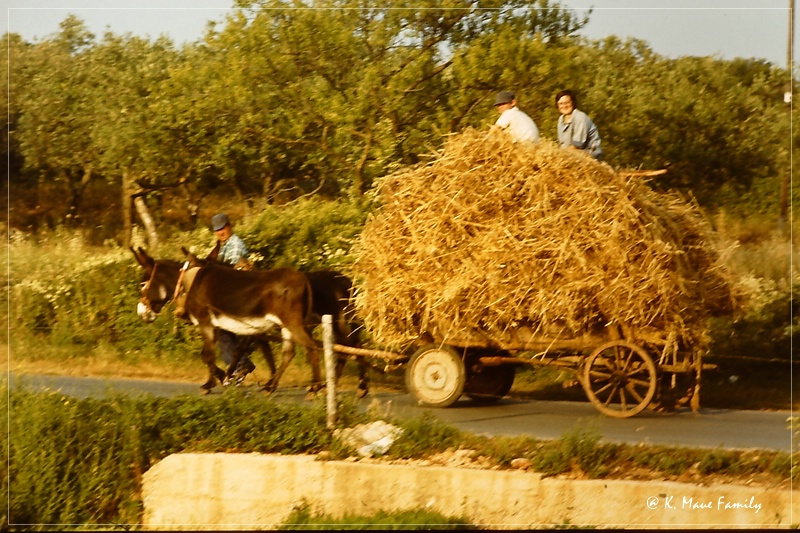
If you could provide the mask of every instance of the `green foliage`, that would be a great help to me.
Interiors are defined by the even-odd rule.
[[[712,353],[723,355],[745,355],[788,360],[793,342],[800,339],[800,328],[798,328],[798,315],[795,303],[800,295],[800,286],[794,284],[790,292],[777,291],[775,287],[754,278],[753,282],[758,284],[759,296],[766,299],[758,308],[749,310],[744,316],[733,319],[726,317],[712,319],[711,326],[712,343],[711,348]]]
[[[520,458],[529,458],[535,456],[538,452],[540,444],[536,441],[527,437],[508,437],[487,439],[467,434],[463,436],[461,446],[462,448],[480,450],[480,455],[484,457],[489,457],[498,464],[507,467],[511,467],[512,460]]]
[[[141,523],[141,475],[156,462],[170,454],[183,451],[212,452],[313,453],[327,448],[333,439],[327,429],[324,404],[320,402],[310,407],[274,402],[260,395],[252,396],[235,389],[219,395],[202,398],[191,396],[171,398],[113,396],[107,399],[76,399],[56,393],[30,393],[17,387],[10,389],[5,381],[1,388],[0,408],[9,415],[9,438],[0,444],[9,460],[9,476],[0,480],[2,492],[10,495],[8,522],[20,524],[82,524]],[[354,423],[346,409],[339,413],[342,424]]]
[[[753,204],[760,201],[751,194],[757,180],[772,179],[773,190],[763,192],[772,195],[772,214],[777,213],[778,176],[788,165],[788,147],[784,141],[789,133],[789,113],[782,101],[786,78],[786,71],[763,61],[741,59],[726,61],[709,57],[686,57],[668,60],[653,54],[644,43],[637,41],[624,42],[611,38],[595,46],[577,48],[570,66],[582,77],[565,81],[582,95],[578,106],[593,117],[600,130],[608,161],[623,168],[667,168],[668,174],[657,178],[654,185],[664,189],[677,188],[694,194],[702,205],[714,208],[729,204],[741,204],[743,199]]]
[[[537,34],[554,40],[579,29],[570,12],[539,0],[491,0],[481,3],[482,10],[463,0],[431,0],[393,3],[391,7],[366,6],[360,0],[316,1],[311,5],[265,0],[237,2],[251,23],[245,27],[238,25],[217,35],[209,45],[230,52],[231,42],[245,42],[245,48],[257,57],[248,57],[248,76],[259,84],[256,98],[264,108],[276,110],[258,126],[270,125],[265,131],[273,176],[288,181],[292,175],[302,177],[340,195],[362,196],[392,162],[413,163],[437,141],[438,133],[451,131],[452,116],[462,116],[477,98],[486,98],[497,88],[491,84],[468,81],[470,87],[479,87],[479,95],[474,91],[459,101],[459,107],[444,124],[439,123],[441,102],[453,91],[460,91],[465,81],[451,74],[452,54],[460,54],[464,48],[485,46],[485,36],[499,33],[538,40]],[[488,77],[495,77],[494,66],[505,68],[509,63],[496,61],[481,66]],[[302,101],[304,113],[295,113],[283,103]]]
[[[636,467],[650,469],[663,473],[668,476],[678,477],[689,472],[703,476],[719,475],[752,476],[768,473],[782,480],[790,479],[795,484],[800,477],[791,467],[792,461],[796,460],[797,454],[766,452],[761,450],[738,451],[721,449],[703,450],[684,448],[668,448],[660,446],[622,448],[620,457]]]
[[[574,428],[564,434],[560,440],[545,443],[537,453],[533,462],[535,469],[544,473],[555,474],[572,471],[577,468],[591,478],[602,477],[609,472],[610,461],[618,450],[618,445],[600,443],[601,434],[596,427],[579,422]]]
[[[8,460],[8,476],[0,476],[0,492],[9,496],[7,522],[44,530],[45,524],[141,524],[141,482],[143,473],[169,454],[184,452],[208,452],[303,454],[335,450],[337,440],[327,428],[326,404],[321,399],[309,406],[278,402],[234,388],[218,395],[163,398],[149,396],[129,397],[111,394],[101,399],[79,399],[52,392],[28,392],[24,387],[24,377],[11,388],[5,380],[0,386],[0,409],[8,418],[9,439],[0,440],[0,451]],[[783,452],[714,450],[603,444],[594,428],[581,423],[558,440],[542,441],[519,437],[490,437],[465,434],[428,416],[395,422],[405,431],[386,454],[390,458],[421,459],[449,449],[469,449],[495,464],[508,466],[513,458],[529,458],[535,471],[551,475],[576,473],[582,476],[612,478],[616,474],[645,469],[675,479],[688,471],[701,476],[734,474],[798,480],[796,457]],[[348,516],[335,520],[301,505],[285,525],[357,524],[406,525],[467,526],[467,520],[408,510],[400,513],[380,513],[366,517]],[[343,400],[339,414],[339,427],[351,427],[366,420],[354,403]]]
[[[443,135],[470,127],[485,128],[497,119],[491,96],[500,89],[513,89],[546,138],[555,139],[556,110],[552,98],[559,89],[571,87],[600,130],[608,163],[616,167],[669,168],[669,173],[656,179],[656,187],[693,192],[703,206],[775,215],[782,206],[781,185],[789,185],[789,161],[800,144],[789,141],[790,110],[782,101],[787,71],[764,61],[702,57],[660,58],[644,42],[613,37],[592,43],[575,35],[590,20],[547,0],[487,0],[477,8],[466,0],[431,0],[394,3],[391,8],[367,6],[360,0],[317,0],[312,5],[274,0],[241,0],[227,20],[208,31],[204,39],[177,50],[168,39],[147,40],[107,33],[98,41],[78,18],[67,16],[58,34],[33,44],[8,39],[10,85],[19,96],[8,104],[14,131],[9,144],[13,172],[25,167],[11,182],[37,219],[64,223],[95,222],[84,194],[99,178],[122,188],[123,196],[143,195],[154,204],[168,190],[193,212],[214,189],[230,190],[238,199],[277,204],[313,193],[324,198],[363,198],[395,165],[416,163],[442,144]],[[58,194],[58,205],[37,207],[44,196]],[[126,203],[121,206],[120,223],[128,233]]]
[[[9,495],[9,522],[21,524],[56,524],[103,523],[118,519],[128,523],[137,523],[141,508],[137,501],[138,483],[134,471],[142,471],[142,463],[136,449],[136,438],[130,428],[114,421],[120,413],[112,413],[105,402],[79,401],[56,394],[40,395],[10,392],[4,385],[3,402],[9,413],[10,419],[7,456],[9,460],[8,484],[5,488]]]
[[[800,294],[800,274],[795,266],[797,262],[792,241],[774,230],[765,230],[766,223],[760,218],[752,220],[750,225],[733,223],[721,214],[716,221],[720,234],[732,247],[726,262],[734,276],[741,295],[742,308],[735,316],[714,318],[709,328],[712,340],[711,353],[718,355],[731,355],[789,360],[793,341],[798,339],[800,319],[796,303]]]
[[[445,424],[429,413],[424,413],[421,417],[396,421],[397,425],[404,430],[401,435],[394,443],[386,455],[393,458],[404,458],[424,456],[444,451],[450,448],[456,448],[463,437],[462,433],[457,429]]]
[[[353,259],[350,251],[363,226],[369,209],[362,202],[324,201],[312,199],[302,199],[280,207],[268,206],[252,220],[247,220],[237,231],[249,246],[258,267],[273,268],[279,266],[290,266],[306,271],[330,268],[346,271]]]
[[[196,334],[189,325],[174,321],[171,316],[163,316],[152,324],[145,324],[136,313],[140,268],[130,251],[116,247],[95,247],[87,245],[80,234],[58,230],[50,234],[42,234],[38,242],[20,233],[14,233],[9,240],[10,317],[9,324],[14,333],[12,341],[20,346],[31,345],[30,340],[39,339],[55,346],[83,346],[87,352],[101,346],[114,350],[122,357],[132,354],[148,353],[160,358],[196,359],[199,346]]]
[[[646,448],[631,448],[625,455],[635,466],[642,467],[655,470],[671,476],[677,476],[688,470],[694,463],[696,456],[690,452],[678,450],[673,450],[669,453],[664,453],[663,448],[653,447]]]
[[[470,524],[469,520],[464,517],[447,517],[439,513],[426,510],[410,510],[394,512],[379,512],[366,516],[359,516],[347,513],[338,519],[324,513],[316,513],[306,502],[294,509],[279,530],[327,530],[336,529],[359,530],[367,529],[398,530],[467,530],[479,529]]]

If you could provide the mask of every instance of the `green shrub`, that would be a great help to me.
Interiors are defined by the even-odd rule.
[[[667,454],[663,448],[653,447],[633,447],[626,450],[624,457],[634,465],[638,467],[655,470],[669,476],[677,476],[688,470],[695,461],[695,457],[688,456],[679,450],[672,450]]]
[[[795,304],[800,296],[800,283],[793,283],[791,288],[779,288],[773,282],[753,279],[753,284],[759,284],[752,290],[757,291],[760,300],[740,318],[720,317],[712,320],[710,329],[712,340],[711,353],[723,355],[744,355],[789,360],[792,344],[800,340],[800,321]]]
[[[610,470],[611,460],[619,447],[618,445],[600,443],[601,435],[597,427],[579,422],[575,427],[564,434],[560,440],[545,442],[537,452],[533,459],[534,470],[553,475],[578,469],[591,478],[604,477]]]
[[[399,438],[395,441],[387,453],[387,457],[398,458],[425,457],[429,455],[439,453],[451,448],[458,448],[463,439],[463,434],[457,429],[442,422],[429,412],[424,412],[419,418],[394,421],[403,431]]]
[[[269,206],[254,219],[245,221],[238,229],[240,236],[244,239],[254,256],[257,266],[264,268],[280,266],[289,266],[306,271],[324,269],[345,269],[353,262],[350,253],[354,241],[362,230],[368,211],[368,204],[322,201],[314,199],[302,199],[280,207]]]
[[[113,396],[106,399],[77,399],[56,393],[31,393],[17,386],[11,390],[5,382],[0,389],[0,408],[9,415],[9,436],[0,445],[8,460],[8,477],[0,478],[0,490],[9,495],[8,522],[14,524],[137,524],[141,522],[141,475],[155,463],[170,454],[186,451],[211,452],[314,453],[330,448],[333,436],[327,429],[325,408],[321,401],[309,406],[273,402],[261,395],[251,396],[237,389],[227,390],[225,394],[204,397],[186,396],[171,398]],[[352,424],[361,420],[353,407],[345,405],[338,415],[342,424]]]
[[[759,225],[729,222],[722,213],[715,220],[719,233],[731,248],[725,263],[733,274],[743,295],[741,311],[734,316],[715,317],[710,324],[711,345],[710,352],[717,355],[746,355],[752,357],[774,358],[789,360],[792,342],[800,340],[800,317],[796,303],[800,294],[800,272],[793,265],[798,264],[791,241],[763,220]]]

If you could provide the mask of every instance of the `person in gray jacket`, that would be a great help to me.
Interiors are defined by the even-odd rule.
[[[557,129],[558,142],[561,147],[569,149],[578,149],[584,151],[596,159],[601,159],[603,155],[600,136],[596,126],[587,114],[577,109],[577,100],[574,94],[568,90],[562,90],[557,94],[555,99],[557,108],[561,115],[558,120]]]

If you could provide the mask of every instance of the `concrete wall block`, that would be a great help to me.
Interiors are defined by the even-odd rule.
[[[612,527],[680,527],[685,528],[790,526],[800,522],[800,491],[737,486],[704,486],[671,482],[644,482],[617,480],[573,480],[543,477],[537,473],[452,467],[399,465],[344,461],[317,461],[314,456],[290,456],[251,454],[186,454],[169,455],[143,476],[144,526],[150,529],[225,530],[250,529],[273,529],[284,523],[294,508],[305,503],[314,511],[336,516],[347,514],[360,515],[427,508],[449,516],[463,516],[480,526],[512,529],[562,525]]]

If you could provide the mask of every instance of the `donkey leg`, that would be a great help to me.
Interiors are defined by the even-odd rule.
[[[357,398],[363,398],[368,395],[369,389],[369,365],[364,356],[355,356],[359,371],[359,381],[357,391]],[[348,358],[344,356],[338,356],[336,363],[336,380],[338,381],[342,374]]]
[[[360,347],[360,337],[358,331],[345,318],[343,311],[336,322],[335,335],[336,342],[345,346]],[[354,356],[359,368],[359,382],[357,392],[357,398],[363,398],[368,394],[369,386],[369,366],[364,356]],[[347,361],[347,356],[337,356],[336,369],[336,380],[338,381],[342,374]]]
[[[255,338],[258,345],[267,364],[270,371],[270,378],[263,388],[263,390],[271,392],[274,391],[277,386],[275,382],[276,368],[273,353],[269,344],[269,340],[265,337],[260,337],[261,336]]]
[[[319,355],[319,350],[316,343],[303,325],[293,327],[290,331],[293,338],[302,344],[306,352],[306,356],[312,371],[312,381],[308,390],[310,395],[312,395],[322,389],[325,385],[321,375]]]
[[[364,356],[357,356],[356,358],[359,369],[359,382],[357,396],[359,398],[363,398],[369,394],[369,364]]]
[[[209,370],[209,379],[200,387],[208,393],[211,389],[215,387],[218,379],[222,383],[225,378],[225,372],[216,365],[216,352],[215,333],[213,327],[201,327],[201,334],[203,338],[203,348],[201,352],[201,359],[207,366]]]
[[[269,392],[274,392],[277,388],[280,380],[287,367],[294,357],[295,353],[295,346],[290,332],[284,328],[282,328],[281,333],[283,341],[282,344],[282,361],[280,367],[274,372],[272,377],[264,389]]]

